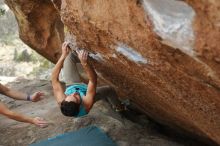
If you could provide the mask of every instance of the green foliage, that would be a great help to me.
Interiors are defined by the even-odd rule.
[[[39,62],[38,56],[40,56],[38,54],[34,53],[31,54],[31,60],[30,58],[31,62],[35,63]]]
[[[51,63],[47,60],[45,59],[41,62],[40,67],[45,68],[49,68],[51,65]]]
[[[39,65],[38,67],[34,68],[33,72],[32,73],[36,74],[49,69],[50,68],[52,68],[54,66],[53,63],[52,63],[40,55],[34,51],[31,55],[31,61],[34,63],[38,63]]]
[[[1,37],[0,40],[2,44],[7,45],[11,45],[15,46],[16,45],[14,41],[14,40],[18,38],[18,37],[14,35],[8,34],[9,35],[4,35],[4,37]]]
[[[7,10],[3,10],[5,9],[0,8],[0,16],[4,15],[6,11]]]
[[[38,76],[44,72],[46,72],[50,69],[54,67],[54,64],[49,61],[46,59],[40,56],[38,59],[38,60],[40,63],[41,64],[37,67],[34,67],[32,72],[29,74],[29,76],[34,75],[34,76]],[[48,78],[50,77],[45,77]]]
[[[32,62],[36,64],[40,64],[38,65],[43,68],[47,68],[51,67],[52,63],[40,55],[38,54],[34,51],[27,51],[27,49],[20,51],[19,51],[16,49],[14,49],[14,55],[13,60],[17,62]]]
[[[17,52],[17,49],[15,49],[14,52],[14,58],[13,56],[14,61],[19,62],[28,62],[32,61],[31,58],[31,54],[28,53],[26,49],[24,50],[20,53]]]
[[[48,71],[48,69],[50,69],[54,67],[54,64],[49,61],[34,51],[31,51],[27,52],[27,50],[19,51],[16,49],[14,51],[14,61],[19,62],[27,62],[35,64],[35,66],[32,71],[32,72],[29,73],[28,76],[38,76],[42,74],[43,73]]]

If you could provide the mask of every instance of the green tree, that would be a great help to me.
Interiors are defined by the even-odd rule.
[[[0,9],[0,16],[4,15],[5,14],[5,10],[1,8]]]

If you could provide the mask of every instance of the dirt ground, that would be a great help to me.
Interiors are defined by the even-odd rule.
[[[143,115],[137,115],[129,113],[127,118],[122,116],[118,113],[112,110],[109,104],[106,102],[98,101],[100,102],[95,103],[92,109],[88,115],[82,118],[72,118],[66,117],[62,115],[53,96],[51,85],[50,81],[42,80],[29,80],[21,78],[9,83],[8,82],[7,86],[17,90],[22,91],[28,93],[32,93],[37,91],[41,91],[45,93],[44,99],[36,103],[25,101],[15,101],[7,97],[0,95],[0,101],[6,104],[12,110],[20,113],[34,117],[38,116],[42,117],[50,122],[49,126],[45,128],[39,128],[33,125],[19,122],[12,120],[0,115],[0,146],[26,146],[30,144],[66,132],[76,130],[80,128],[85,127],[90,125],[94,125],[98,126],[102,129],[120,146],[181,146],[185,145],[190,146],[202,146],[189,140],[182,139],[170,137],[160,133],[157,129],[154,123],[149,120]],[[133,121],[126,119],[129,118],[134,120]]]
[[[9,98],[2,95],[0,97],[1,101],[6,104],[14,111],[33,117],[34,117],[38,116],[50,121],[52,123],[46,128],[42,129],[29,124],[19,122],[0,116],[0,144],[5,146],[14,145],[21,145],[29,143],[31,143],[36,140],[36,137],[41,137],[43,132],[54,130],[54,125],[58,125],[64,121],[65,121],[65,117],[61,115],[61,114],[52,95],[51,86],[49,82],[47,81],[35,81],[31,82],[28,80],[20,79],[8,85],[9,87],[28,93],[32,93],[37,91],[41,91],[45,93],[45,96],[43,100],[36,103],[29,102],[25,101],[15,101]],[[37,133],[33,133],[33,129],[37,130],[38,132]]]

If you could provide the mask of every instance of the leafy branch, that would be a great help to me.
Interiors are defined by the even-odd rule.
[[[6,11],[5,9],[0,8],[0,16],[4,15]]]

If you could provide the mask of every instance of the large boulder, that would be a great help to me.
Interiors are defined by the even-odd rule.
[[[60,56],[60,48],[64,38],[64,27],[59,14],[58,12],[51,1],[45,0],[5,0],[5,2],[13,12],[15,16],[18,23],[19,31],[19,35],[22,41],[32,48],[40,54],[54,63],[57,61]]]
[[[220,39],[220,29],[219,25],[220,15],[219,11],[220,0],[203,0],[199,2],[195,0],[175,1],[177,0],[116,0],[107,1],[97,0],[54,0],[53,2],[56,9],[60,14],[62,21],[67,27],[78,46],[90,50],[93,58],[93,63],[99,75],[115,87],[121,97],[128,98],[137,105],[144,112],[157,121],[165,125],[188,132],[206,141],[211,141],[220,144],[220,67],[220,52],[218,47]],[[50,33],[52,38],[56,38],[61,35],[56,29],[55,21],[48,22],[49,18],[58,22],[60,18],[50,1],[16,1],[6,0],[8,5],[14,12],[19,24],[20,30],[24,26],[33,22],[41,24],[50,24],[55,27],[45,27],[42,32],[47,34],[48,30],[57,33]],[[20,36],[24,40],[23,34],[28,36],[25,42],[29,44],[35,44],[42,45],[42,47],[32,47],[53,62],[58,58],[53,58],[54,54],[61,51],[57,48],[60,44],[62,39],[56,42],[52,39],[48,39],[54,42],[54,47],[45,47],[47,40],[41,32],[20,31]],[[39,25],[28,25],[30,30],[35,30]],[[40,38],[45,43],[32,43]],[[23,15],[25,14],[38,14],[36,15]],[[39,37],[31,37],[39,34]],[[32,4],[38,3],[37,7]]]

